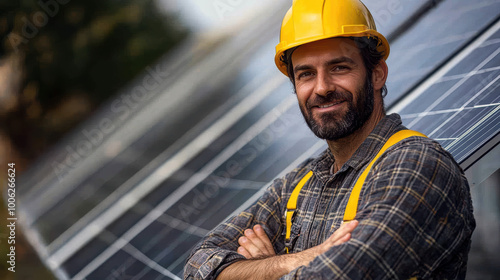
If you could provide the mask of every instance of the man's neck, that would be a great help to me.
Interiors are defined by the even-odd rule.
[[[328,145],[331,152],[335,159],[333,170],[335,173],[347,162],[366,139],[384,116],[385,118],[385,113],[383,109],[374,109],[373,113],[365,124],[360,128],[356,131],[350,135],[341,139],[335,140],[327,140]]]

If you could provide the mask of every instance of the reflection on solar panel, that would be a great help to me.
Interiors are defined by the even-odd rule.
[[[35,170],[40,166],[74,160],[80,156],[70,153],[77,135],[62,144],[60,149],[47,156],[23,178],[24,184],[32,186],[26,194],[21,195],[21,207],[27,235],[49,267],[62,279],[181,279],[184,262],[192,246],[211,229],[230,215],[249,206],[270,181],[326,147],[325,143],[316,139],[304,124],[289,82],[273,66],[273,49],[279,29],[279,21],[287,2],[260,15],[259,23],[242,31],[234,38],[228,37],[206,49],[192,47],[173,65],[188,64],[197,66],[181,68],[158,89],[148,102],[139,105],[120,123],[121,114],[106,115],[106,109],[81,130],[91,132],[103,117],[121,124],[119,129],[102,138],[102,144],[67,170],[62,178],[50,169]],[[500,130],[500,96],[498,92],[500,72],[500,1],[484,1],[446,0],[431,9],[391,43],[389,94],[386,101],[392,111],[400,112],[406,125],[439,141],[461,163],[468,162],[481,148],[495,140]],[[377,18],[378,23],[401,25],[417,10],[430,1],[401,1],[402,11],[392,18]],[[366,1],[370,8],[380,9],[376,1]],[[391,33],[398,28],[386,28]]]
[[[500,96],[498,88],[500,84],[500,33],[500,22],[497,22],[482,35],[431,77],[404,100],[402,100],[394,110],[400,113],[404,122],[408,127],[422,132],[441,143],[455,158],[458,162],[462,162],[481,146],[497,135],[500,131]]]
[[[425,15],[408,30],[401,35],[391,46],[391,55],[388,60],[389,68],[389,77],[388,86],[391,92],[386,99],[386,104],[391,104],[415,86],[423,79],[434,71],[438,65],[445,62],[457,51],[464,47],[473,37],[477,36],[479,31],[487,27],[498,15],[500,1],[474,1],[460,0],[450,1],[442,1],[437,7],[436,7]]]

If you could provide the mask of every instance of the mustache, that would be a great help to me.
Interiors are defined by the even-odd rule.
[[[332,91],[328,92],[325,96],[315,94],[314,97],[307,100],[306,105],[308,109],[330,103],[341,101],[353,102],[353,94],[347,91],[341,91],[335,90],[337,91]]]

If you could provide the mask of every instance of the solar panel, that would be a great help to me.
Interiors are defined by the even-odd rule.
[[[24,178],[25,182],[43,181],[31,189],[21,200],[27,235],[49,267],[64,279],[180,279],[185,260],[191,248],[211,229],[230,215],[249,206],[273,178],[282,175],[302,161],[326,148],[325,143],[316,139],[305,125],[288,81],[273,66],[273,51],[280,20],[275,15],[287,5],[270,11],[256,27],[248,28],[235,38],[226,38],[217,46],[193,55],[208,56],[206,65],[228,65],[229,71],[220,74],[213,85],[205,80],[192,80],[189,90],[197,93],[177,103],[173,112],[160,112],[157,103],[168,101],[176,87],[169,87],[134,112],[126,122],[128,134],[109,136],[105,145],[79,164],[78,170],[70,170],[69,178],[62,182],[51,172],[42,181],[39,172],[31,172]],[[392,111],[400,113],[406,125],[439,141],[460,162],[466,162],[477,151],[495,139],[500,130],[500,97],[498,93],[500,70],[499,46],[500,42],[499,21],[500,1],[481,1],[449,0],[442,1],[391,43],[389,94],[386,101]],[[396,26],[404,24],[405,20],[430,1],[401,1],[403,9],[389,20]],[[243,50],[239,44],[243,39],[254,38],[256,42],[244,48],[247,55],[231,68],[227,54]],[[44,158],[42,162],[51,162],[68,155],[65,142],[54,157]],[[194,72],[189,77],[204,76],[186,67],[184,74]],[[370,8],[377,9],[377,1],[367,2]],[[392,33],[397,29],[388,24],[384,27]],[[133,124],[141,124],[137,131],[131,131]],[[100,118],[116,118],[120,116],[99,115]],[[113,150],[115,142],[119,149]]]
[[[500,31],[500,23],[496,23],[436,73],[397,106],[394,110],[400,113],[404,122],[409,128],[421,131],[430,137],[441,142],[444,148],[450,152],[458,162],[463,162],[474,152],[500,132],[500,97],[498,88],[500,84],[500,42],[498,38]]]
[[[498,17],[500,6],[500,1],[476,1],[458,0],[456,1],[443,1],[436,7],[425,15],[407,31],[403,33],[397,40],[391,43],[391,54],[388,60],[389,68],[389,74],[388,87],[391,91],[384,101],[390,106],[404,94],[411,90],[430,75],[440,64],[444,63],[459,50],[465,46],[485,28]]]

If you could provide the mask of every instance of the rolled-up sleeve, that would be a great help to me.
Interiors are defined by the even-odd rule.
[[[236,252],[238,246],[238,238],[242,236],[244,230],[252,227],[257,224],[263,225],[264,229],[274,245],[275,251],[281,250],[280,245],[284,242],[277,242],[281,237],[282,228],[281,217],[281,196],[282,188],[286,179],[276,179],[268,188],[260,199],[247,209],[238,215],[233,217],[222,223],[213,230],[197,244],[191,253],[184,268],[184,279],[215,279],[226,267],[235,262],[245,259],[244,257]]]
[[[471,236],[475,226],[469,189],[466,179],[458,166],[449,154],[431,140],[420,139],[407,141],[396,148],[388,151],[376,163],[363,187],[356,217],[360,224],[353,232],[350,241],[338,246],[334,246],[327,252],[319,256],[307,266],[302,266],[281,279],[407,279],[411,277],[441,279],[464,279]]]

